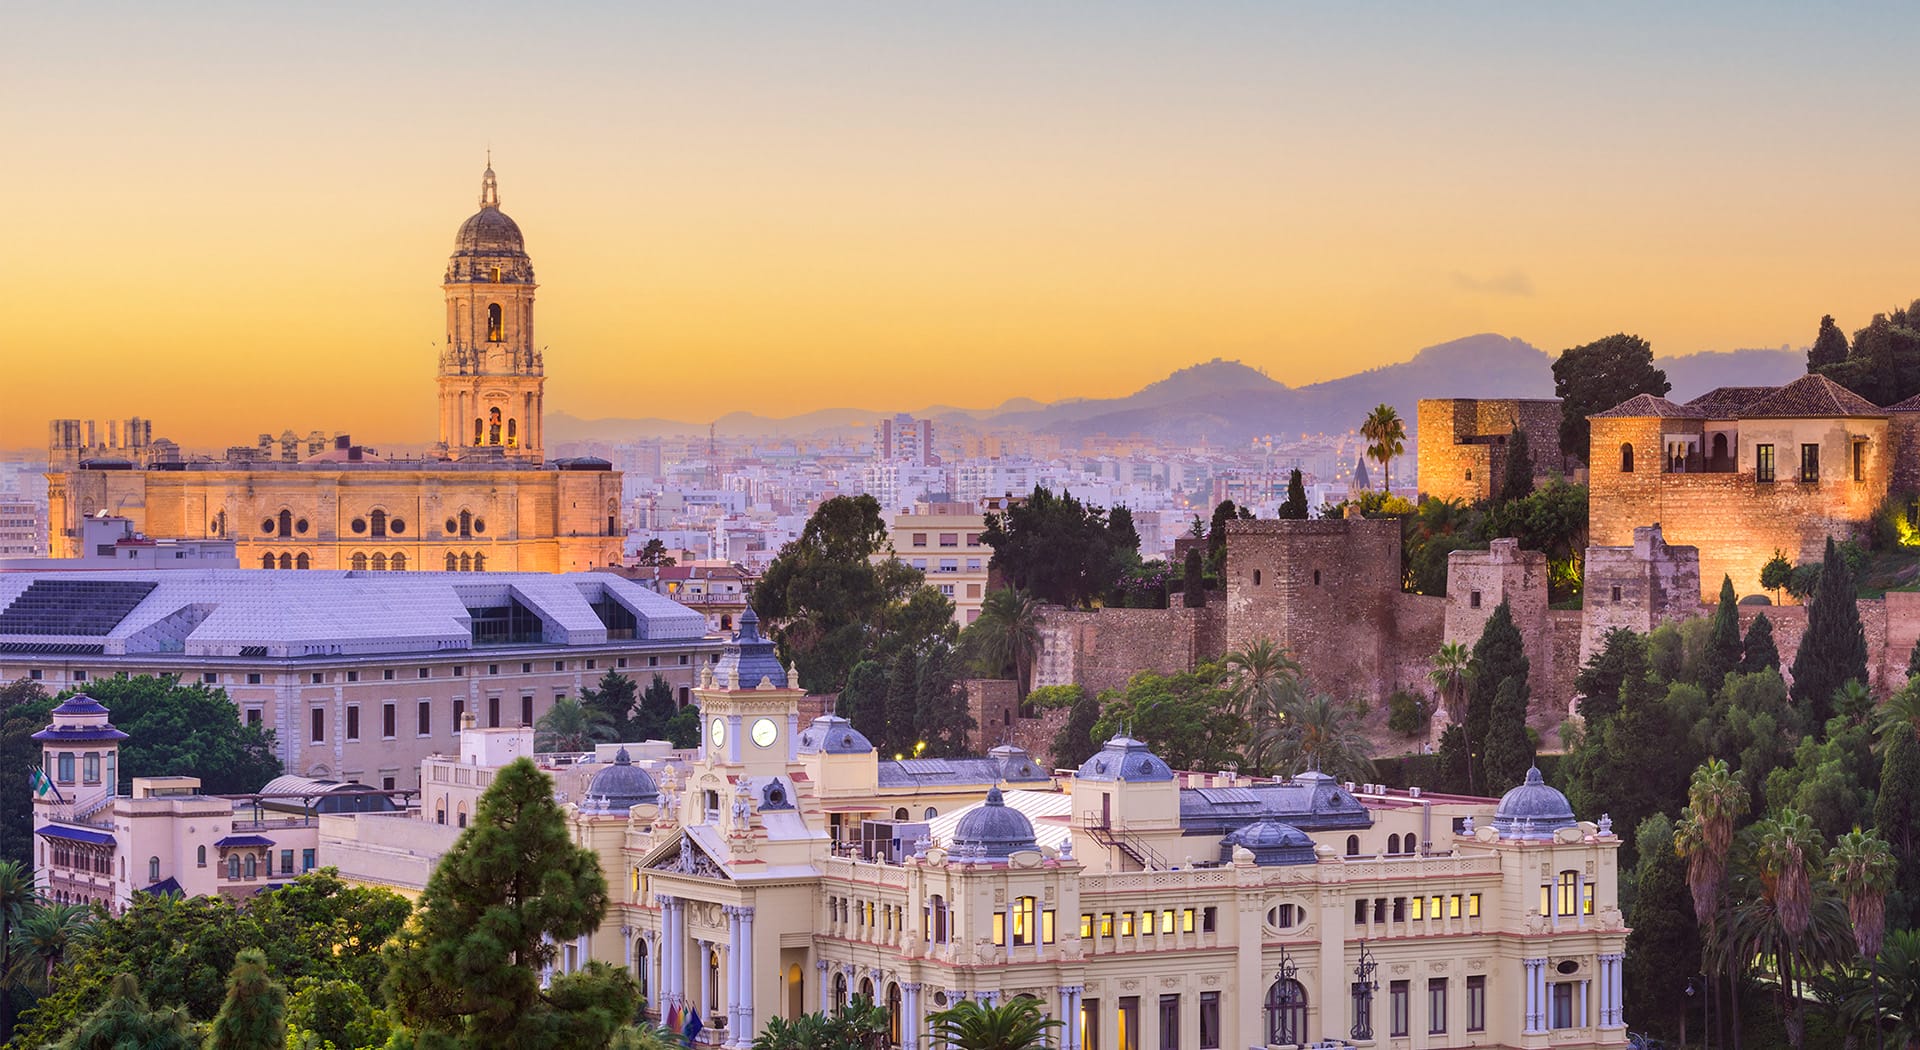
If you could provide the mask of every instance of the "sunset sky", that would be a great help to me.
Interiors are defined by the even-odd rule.
[[[538,317],[551,411],[706,420],[739,408],[778,416],[843,405],[888,410],[1125,393],[1198,359],[1237,357],[1295,385],[1403,359],[1421,346],[1492,330],[1553,350],[1623,329],[1645,335],[1661,354],[1810,342],[1822,312],[1851,329],[1920,293],[1920,146],[1914,5],[1349,5],[1263,3],[1071,4],[68,4],[14,8],[0,33],[0,188],[11,212],[0,245],[6,321],[0,328],[0,447],[41,445],[49,417],[153,417],[156,431],[194,447],[249,443],[259,431],[345,429],[372,443],[433,440],[433,368],[445,336],[439,284],[456,227],[472,211],[490,145],[506,211],[523,226],[540,282]]]

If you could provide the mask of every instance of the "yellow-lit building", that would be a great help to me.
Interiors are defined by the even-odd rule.
[[[1617,903],[1617,839],[1607,821],[1584,822],[1535,774],[1499,801],[1341,784],[1317,772],[1283,780],[1173,771],[1142,742],[1118,736],[1072,774],[1050,775],[1013,747],[981,759],[883,760],[854,728],[831,715],[801,724],[798,691],[749,616],[696,692],[705,724],[700,748],[665,759],[617,754],[592,773],[574,766],[563,785],[574,841],[597,852],[615,898],[599,930],[557,947],[560,971],[600,959],[630,968],[655,1013],[697,1011],[705,1027],[699,1045],[746,1047],[769,1019],[828,1009],[864,994],[888,1009],[895,1047],[929,1047],[926,1017],[962,999],[996,1002],[1027,994],[1064,1021],[1065,1050],[1291,1047],[1322,1043],[1419,1050],[1444,1047],[1621,1047],[1627,1043],[1620,977],[1626,930]],[[414,891],[458,831],[434,818],[323,817],[321,857],[350,880]],[[505,754],[445,767],[449,805],[475,798]]]
[[[600,458],[545,460],[543,439],[544,357],[534,340],[534,275],[520,229],[501,209],[497,183],[490,165],[483,177],[479,210],[461,225],[443,282],[447,337],[438,364],[438,440],[425,458],[387,458],[340,437],[335,446],[296,462],[269,461],[238,447],[222,459],[140,463],[118,458],[94,458],[48,473],[53,555],[75,558],[83,519],[103,512],[131,519],[135,529],[153,537],[233,539],[243,568],[566,572],[618,565],[621,551],[620,475]]]
[[[925,573],[927,585],[934,586],[955,604],[955,622],[963,627],[978,619],[988,583],[988,568],[994,551],[981,541],[985,526],[985,513],[972,503],[919,503],[893,516],[888,530],[894,556]]]

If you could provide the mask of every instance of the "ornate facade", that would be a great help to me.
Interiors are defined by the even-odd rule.
[[[497,181],[490,165],[483,176],[479,210],[460,226],[444,278],[447,337],[438,365],[438,441],[426,458],[387,458],[344,439],[298,462],[272,462],[239,447],[220,460],[139,463],[120,458],[93,458],[48,473],[53,555],[77,557],[83,519],[103,512],[131,518],[135,529],[158,538],[233,539],[243,568],[565,572],[618,565],[623,537],[620,475],[600,459],[543,460],[544,357],[534,342],[534,274],[519,226],[500,209]]]

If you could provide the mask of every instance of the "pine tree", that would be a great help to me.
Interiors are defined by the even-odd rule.
[[[1508,442],[1504,476],[1502,480],[1499,495],[1502,501],[1521,500],[1534,492],[1534,468],[1526,432],[1515,428]]]
[[[1881,788],[1875,800],[1873,822],[1876,833],[1889,844],[1899,865],[1893,890],[1889,895],[1886,908],[1887,925],[1891,928],[1909,928],[1920,920],[1920,742],[1916,742],[1914,733],[1903,728],[1897,728],[1886,733],[1880,778]]]
[[[1523,675],[1504,679],[1498,688],[1491,713],[1489,733],[1486,748],[1484,779],[1489,793],[1503,792],[1525,780],[1527,772],[1535,763],[1535,752],[1527,730],[1528,695],[1526,679]]]
[[[1279,518],[1286,520],[1306,520],[1309,516],[1309,509],[1301,469],[1295,468],[1290,472],[1287,496],[1279,511]]]
[[[237,953],[229,978],[227,998],[213,1022],[206,1050],[283,1050],[287,1040],[285,988],[268,977],[266,955],[258,949],[250,948]]]
[[[1469,748],[1474,758],[1474,791],[1486,791],[1491,787],[1485,767],[1486,752],[1493,712],[1501,684],[1510,678],[1518,680],[1518,688],[1523,696],[1530,694],[1529,665],[1521,636],[1513,620],[1508,602],[1502,601],[1490,617],[1473,650],[1467,710],[1464,722]]]
[[[1718,691],[1726,674],[1739,668],[1743,654],[1743,647],[1737,612],[1737,597],[1729,575],[1724,577],[1712,623],[1712,629],[1700,674],[1699,685],[1710,694]]]
[[[183,1007],[152,1009],[140,993],[136,977],[128,973],[113,975],[109,996],[97,1009],[86,1017],[55,1046],[59,1050],[118,1050],[123,1047],[144,1050],[198,1050],[192,1034],[191,1018]]]
[[[1808,715],[1809,732],[1823,736],[1826,721],[1833,715],[1833,694],[1847,680],[1868,683],[1866,639],[1858,614],[1854,581],[1844,559],[1840,557],[1834,540],[1829,536],[1818,584],[1808,608],[1808,624],[1791,669],[1791,697]]]
[[[1749,626],[1742,644],[1742,656],[1738,671],[1743,674],[1749,674],[1764,670],[1772,670],[1778,673],[1780,666],[1780,658],[1773,636],[1772,624],[1765,614],[1761,612]]]
[[[614,728],[617,739],[624,740],[636,739],[632,734],[636,726],[635,709],[638,692],[637,683],[609,668],[595,686],[582,690],[579,698],[582,705],[605,716],[608,724]]]
[[[610,895],[595,852],[572,845],[550,778],[525,757],[502,767],[478,803],[476,818],[437,865],[408,924],[387,944],[387,996],[401,1022],[418,1034],[469,1046],[605,1045],[615,1028],[633,1015],[639,999],[637,987],[625,972],[595,965],[582,972],[555,978],[543,994],[540,970],[554,958],[555,944],[594,931],[605,914]]]

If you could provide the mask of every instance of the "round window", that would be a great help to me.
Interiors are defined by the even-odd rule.
[[[296,533],[300,534],[304,534],[308,531],[309,525],[307,519],[301,518],[296,521],[294,527]]]
[[[717,717],[711,720],[709,733],[711,745],[717,748],[725,745],[726,727],[723,719]]]
[[[486,524],[484,518],[475,517],[472,523],[472,529],[475,534],[480,534],[486,532]]]
[[[771,718],[759,718],[753,725],[751,731],[751,737],[755,745],[762,748],[770,747],[776,740],[778,735],[777,727]]]
[[[356,518],[351,521],[350,525],[351,531],[357,534],[364,533],[367,527],[365,519],[361,518]]]
[[[1579,968],[1579,964],[1577,960],[1568,959],[1560,962],[1556,968],[1559,973],[1563,975],[1569,975],[1578,972]]]
[[[459,527],[458,521],[452,518],[446,519],[444,531],[448,534],[453,534],[457,532]]]
[[[404,519],[394,518],[389,521],[388,528],[390,533],[397,535],[405,532],[406,525]]]
[[[272,518],[267,518],[262,521],[261,526],[261,532],[264,534],[270,534],[274,531],[275,523]]]

